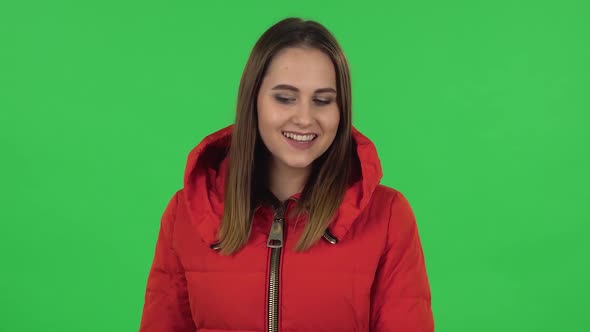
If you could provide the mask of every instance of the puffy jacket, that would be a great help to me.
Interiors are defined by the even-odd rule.
[[[317,332],[378,331],[413,332],[434,330],[429,284],[415,217],[407,200],[400,192],[380,184],[382,170],[374,144],[353,127],[353,137],[360,162],[361,179],[347,189],[344,200],[323,239],[306,252],[295,252],[293,248],[299,239],[305,222],[290,215],[298,195],[288,200],[280,212],[284,226],[282,248],[267,247],[271,227],[277,218],[277,209],[263,204],[255,210],[249,242],[243,249],[231,256],[219,255],[217,234],[222,216],[225,178],[229,164],[227,154],[232,128],[229,126],[208,136],[189,153],[184,178],[184,187],[173,195],[163,214],[153,262],[149,273],[140,328],[141,332],[238,331],[243,332],[266,331],[296,332],[309,331]]]

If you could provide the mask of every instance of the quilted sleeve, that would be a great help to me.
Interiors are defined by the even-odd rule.
[[[139,332],[192,332],[196,331],[191,315],[184,271],[179,259],[172,247],[173,224],[175,219],[178,195],[178,191],[168,203],[161,219],[159,234],[157,239],[154,257],[148,277],[144,303]]]
[[[414,214],[408,201],[401,193],[397,192],[391,206],[387,243],[374,280],[371,297],[371,332],[434,332],[434,324],[431,306],[431,296],[422,247]]]

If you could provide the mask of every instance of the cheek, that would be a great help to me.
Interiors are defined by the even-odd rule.
[[[333,108],[335,109],[332,109],[328,112],[323,113],[322,116],[320,120],[325,131],[331,135],[335,135],[338,129],[340,118],[340,113],[338,108]]]
[[[265,98],[259,98],[258,101],[257,105],[257,109],[258,121],[259,127],[263,128],[268,127],[270,121],[271,123],[272,121],[272,112],[270,112],[270,107],[271,107],[268,102]]]
[[[259,98],[257,106],[258,124],[258,131],[266,145],[269,144],[270,140],[273,140],[276,134],[278,128],[282,125],[284,120],[280,116],[281,112],[277,111],[276,106],[270,98]]]

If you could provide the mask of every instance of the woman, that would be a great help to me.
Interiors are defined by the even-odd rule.
[[[152,267],[149,275],[140,331],[331,331],[433,331],[430,293],[421,246],[413,213],[407,200],[400,192],[379,184],[382,172],[374,144],[351,126],[351,90],[348,64],[340,47],[329,31],[316,22],[290,18],[277,23],[264,33],[253,48],[240,83],[235,124],[205,138],[188,156],[183,188],[174,195],[164,212]]]

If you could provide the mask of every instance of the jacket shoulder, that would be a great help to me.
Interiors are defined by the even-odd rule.
[[[406,196],[400,191],[394,188],[380,184],[376,188],[372,198],[373,204],[376,204],[383,208],[388,208],[390,222],[392,219],[395,224],[402,222],[409,223],[414,223],[413,210]]]
[[[397,196],[401,194],[402,193],[398,190],[394,188],[381,184],[379,184],[375,189],[372,199],[380,202],[387,203],[391,203],[396,197]]]

